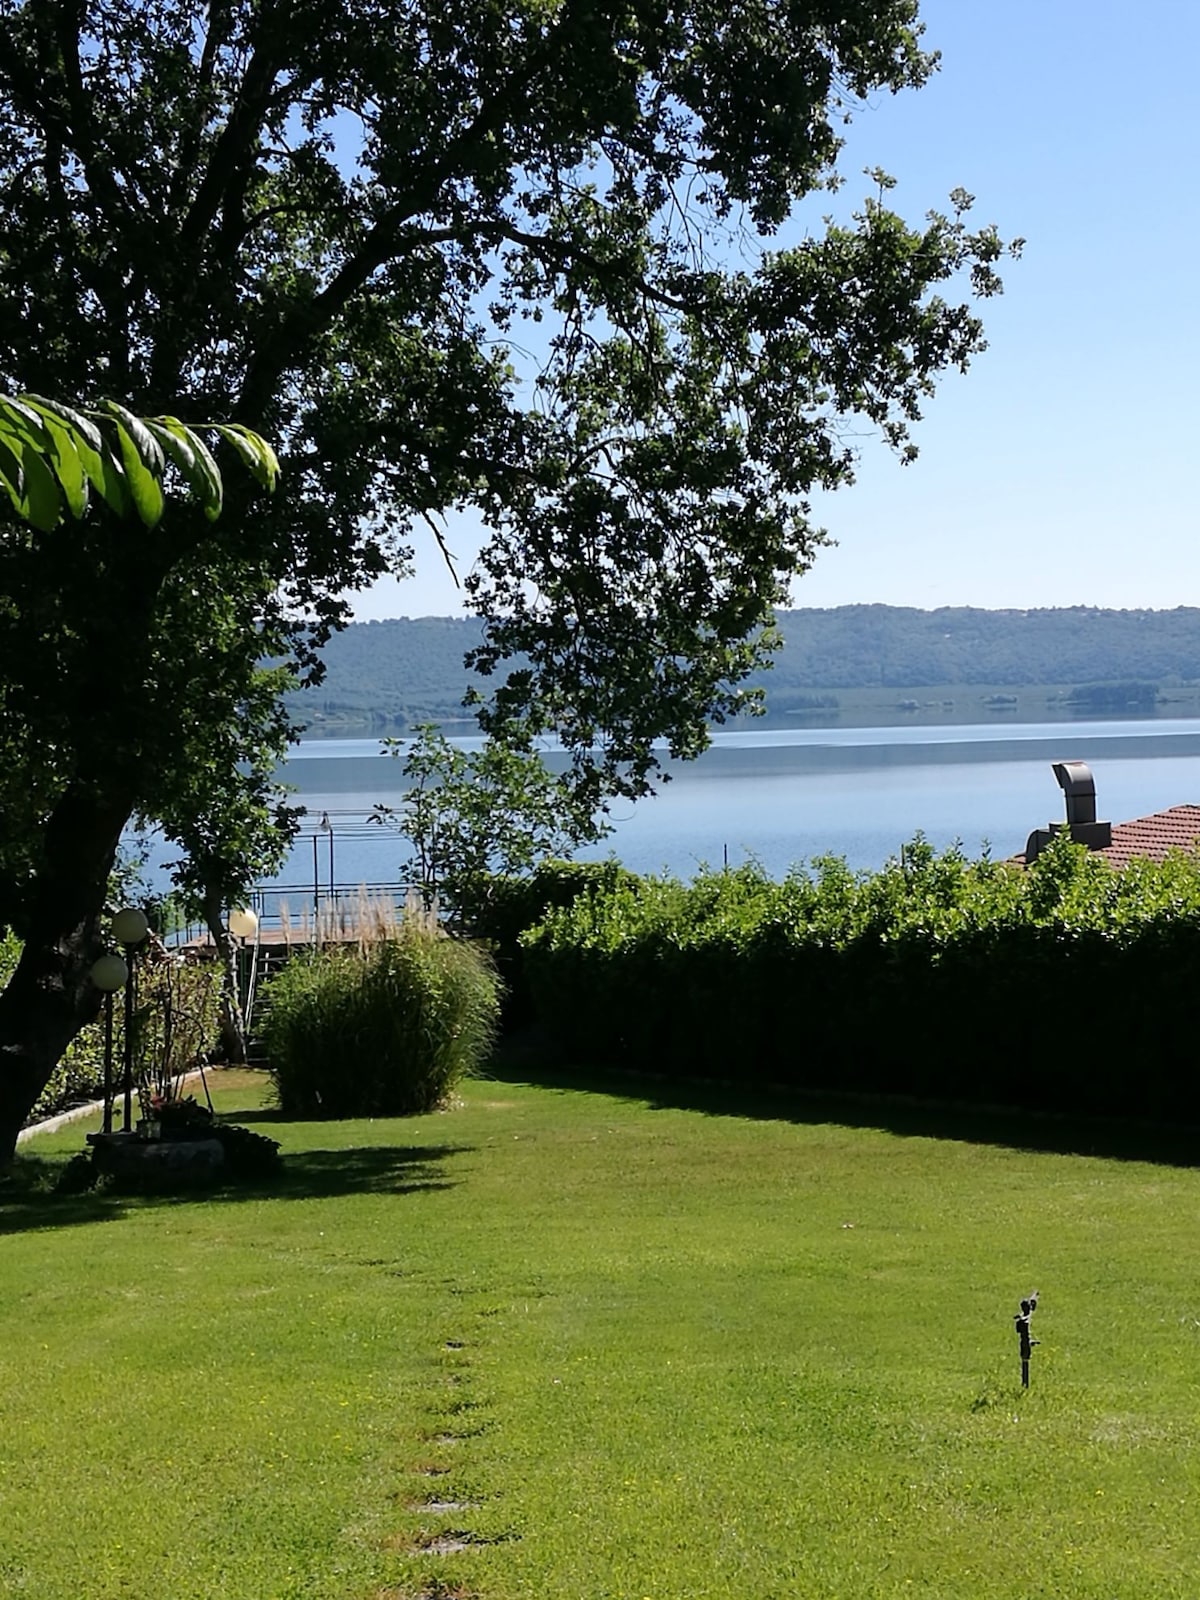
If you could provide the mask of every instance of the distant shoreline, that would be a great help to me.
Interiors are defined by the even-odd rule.
[[[1139,722],[1200,717],[1200,685],[1162,688],[1152,708],[1129,709],[1118,706],[1085,711],[1067,698],[1077,686],[1069,684],[1006,685],[1002,684],[967,685],[959,684],[845,688],[821,691],[822,697],[836,699],[836,705],[816,709],[780,707],[768,695],[768,709],[764,717],[742,717],[714,727],[714,731],[765,728],[939,727],[989,722],[1000,732],[1006,724],[1032,722],[1077,724],[1094,720]],[[389,711],[354,713],[349,711],[335,718],[320,716],[307,723],[304,738],[322,740],[403,737],[414,724],[398,723]],[[443,717],[430,711],[425,719],[436,723],[450,736],[469,736],[478,731],[475,720],[462,712]]]

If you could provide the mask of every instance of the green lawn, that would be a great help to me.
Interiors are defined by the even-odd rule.
[[[256,1125],[284,1141],[287,1174],[274,1193],[197,1199],[44,1201],[11,1184],[0,1221],[0,1595],[40,1600],[408,1600],[433,1595],[503,1600],[654,1600],[939,1597],[949,1600],[1193,1600],[1200,1563],[1200,1173],[1182,1165],[1021,1149],[981,1119],[972,1140],[838,1122],[831,1111],[658,1105],[643,1097],[496,1080],[470,1083],[455,1110],[405,1122]],[[1012,1316],[1020,1293],[1041,1288],[1032,1390],[1022,1394]],[[241,1076],[222,1091],[224,1106],[259,1117],[260,1090]],[[80,1147],[78,1127],[26,1148],[43,1159]],[[1070,1132],[1037,1124],[1042,1143]]]

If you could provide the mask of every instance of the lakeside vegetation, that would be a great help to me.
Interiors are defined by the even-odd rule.
[[[1200,608],[1181,607],[1171,611],[1114,611],[1083,607],[1026,611],[948,608],[931,612],[883,605],[783,611],[777,617],[783,643],[771,669],[748,680],[766,691],[768,714],[779,719],[882,725],[915,721],[959,723],[1006,716],[1039,721],[1099,714],[1200,715]],[[396,733],[427,720],[468,725],[461,699],[471,683],[462,656],[481,639],[481,624],[474,618],[404,618],[354,624],[330,640],[322,655],[328,672],[322,685],[287,697],[288,712],[314,734]]]
[[[702,872],[688,885],[669,877],[640,877],[611,865],[547,869],[530,883],[499,894],[475,926],[498,941],[502,966],[564,1056],[680,1078],[729,1079],[750,1068],[756,1081],[809,1090],[850,1090],[1091,1114],[1200,1121],[1200,1090],[1178,1063],[1189,1058],[1200,1020],[1192,975],[1200,959],[1200,858],[1177,851],[1163,861],[1136,860],[1119,872],[1062,833],[1027,868],[949,850],[939,855],[919,837],[878,873],[853,873],[840,858],[820,859],[776,882],[755,867]]]
[[[1191,1262],[1200,1173],[1133,1147],[1091,1156],[1087,1125],[932,1121],[835,1103],[713,1096],[664,1085],[533,1083],[515,1066],[466,1085],[456,1109],[402,1122],[288,1123],[264,1108],[248,1075],[223,1075],[217,1104],[283,1143],[283,1178],[264,1191],[135,1200],[104,1192],[52,1203],[5,1191],[0,1373],[6,1400],[0,1588],[49,1600],[157,1600],[166,1592],[249,1600],[402,1600],[455,1595],[505,1600],[560,1593],[600,1600],[717,1600],[851,1594],[864,1600],[1011,1600],[1013,1594],[1183,1600],[1194,1591],[1200,1415],[1194,1378],[1200,1313]],[[1012,1319],[1019,1295],[1041,1288],[1031,1390],[1022,1393]],[[79,1127],[37,1141],[18,1168],[29,1179],[80,1143]]]

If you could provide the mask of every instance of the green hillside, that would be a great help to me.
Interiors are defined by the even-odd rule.
[[[1189,713],[1200,701],[1186,690],[1200,683],[1200,608],[1180,607],[1170,611],[1105,610],[1083,607],[1025,611],[946,608],[930,611],[877,604],[779,613],[784,643],[771,669],[754,680],[766,689],[769,711],[777,716],[850,714],[857,706],[870,715],[909,714],[931,703],[922,690],[950,691],[955,706],[943,709],[951,721],[984,704],[989,712],[1044,713],[1048,698],[1064,713],[1073,705],[1080,713],[1150,712],[1158,702]],[[332,639],[323,654],[328,672],[322,685],[289,697],[291,713],[314,732],[398,732],[423,720],[452,721],[465,717],[461,701],[470,681],[463,665],[463,654],[479,641],[481,624],[474,618],[401,619],[354,624]]]

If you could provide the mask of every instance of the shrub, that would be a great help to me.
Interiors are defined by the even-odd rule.
[[[98,1097],[103,1092],[104,1072],[103,1029],[99,1022],[83,1029],[67,1048],[26,1120],[28,1126],[46,1119],[70,1107]],[[6,986],[20,958],[21,942],[9,931],[0,937],[0,991]]]
[[[141,963],[138,974],[138,1009],[135,1017],[134,1068],[145,1115],[150,1094],[171,1096],[176,1091],[178,1078],[192,1069],[216,1041],[221,972],[217,963],[182,961],[176,955]],[[83,1028],[67,1048],[27,1118],[28,1126],[101,1096],[104,1084],[104,1028],[102,1016]],[[0,936],[0,991],[6,986],[20,958],[21,942],[10,932]],[[120,1082],[124,1055],[124,1009],[120,993],[114,999],[113,1056],[115,1080]]]
[[[502,1022],[506,1030],[522,1026],[533,1018],[534,1010],[524,969],[521,935],[538,925],[550,911],[569,907],[579,896],[590,893],[606,894],[622,884],[636,884],[636,876],[615,860],[588,862],[546,860],[525,874],[480,874],[461,887],[457,905],[458,923],[470,937],[487,945],[496,963],[503,985]]]
[[[691,886],[653,877],[578,897],[522,936],[526,967],[539,1012],[569,1053],[660,1073],[994,1102],[1076,1111],[1200,1118],[1200,1079],[1189,1066],[1200,1019],[1200,861],[1180,855],[1163,863],[1137,862],[1120,873],[1061,834],[1027,871],[988,860],[969,862],[955,849],[939,856],[921,839],[877,874],[856,874],[832,859],[773,883],[754,868],[701,875]]]
[[[433,1109],[462,1075],[473,1070],[490,1050],[499,1014],[498,982],[490,961],[478,947],[417,925],[406,925],[395,937],[347,949],[325,950],[293,957],[267,988],[263,1041],[282,1110],[288,1115],[326,1118],[417,1114]]]
[[[222,973],[219,961],[194,961],[160,950],[150,959],[140,958],[137,975],[137,1009],[134,1017],[133,1058],[142,1115],[151,1115],[151,1101],[169,1102],[181,1096],[181,1080],[196,1067],[217,1042]],[[118,1059],[122,1045],[120,1017],[116,1018]]]

